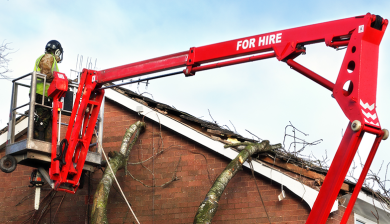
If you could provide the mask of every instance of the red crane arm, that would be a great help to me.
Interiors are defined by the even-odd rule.
[[[368,132],[377,136],[365,166],[353,193],[341,223],[346,223],[376,151],[382,139],[386,139],[388,135],[388,130],[382,130],[375,110],[379,46],[389,21],[368,13],[364,16],[360,16],[262,34],[228,41],[204,46],[191,48],[187,51],[129,64],[104,70],[98,71],[83,69],[80,84],[66,135],[66,139],[69,145],[67,150],[63,149],[65,162],[60,163],[52,161],[51,178],[56,181],[57,189],[73,193],[77,190],[82,169],[91,139],[104,92],[100,87],[105,83],[177,68],[184,68],[183,73],[188,77],[199,71],[275,57],[280,61],[286,62],[290,67],[331,91],[350,123],[337,151],[308,219],[306,223],[325,223],[333,206],[364,133]],[[322,42],[329,46],[335,48],[342,46],[348,46],[336,83],[331,82],[294,61],[294,58],[305,52],[305,45]]]
[[[368,16],[366,15],[305,26],[257,35],[199,47],[194,47],[187,51],[125,65],[103,70],[97,72],[97,79],[98,83],[105,83],[167,70],[187,66],[196,66],[195,71],[209,69],[222,66],[204,66],[198,67],[202,64],[238,57],[266,52],[273,51],[274,55],[267,55],[269,57],[275,56],[280,60],[284,60],[293,53],[301,53],[296,51],[297,44],[303,46],[309,44],[324,42],[329,46],[337,47],[347,45],[353,31],[361,25],[368,25],[375,16]],[[259,58],[254,58],[248,61],[263,59],[259,54]],[[233,64],[248,62],[243,60]]]
[[[96,79],[98,83],[105,83],[123,79],[145,75],[162,71],[178,68],[185,66],[188,55],[188,51],[186,51],[177,53],[160,57],[138,62],[116,67],[104,70],[98,71]]]

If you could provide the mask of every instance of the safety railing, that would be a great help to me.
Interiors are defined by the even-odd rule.
[[[12,81],[12,90],[9,120],[7,140],[7,147],[6,154],[10,154],[15,156],[18,163],[22,160],[26,159],[29,156],[20,156],[34,144],[33,150],[37,151],[41,151],[45,154],[51,152],[51,143],[47,142],[37,141],[34,138],[34,119],[36,115],[35,110],[36,106],[52,109],[52,106],[45,105],[45,96],[44,92],[46,88],[50,83],[47,83],[46,75],[34,71],[13,80]],[[78,86],[78,83],[69,83],[69,88],[71,92],[66,94],[73,94],[71,101],[66,103],[71,107],[59,110],[59,119],[57,123],[58,127],[58,145],[60,141],[61,131],[61,126],[69,126],[61,120],[63,114],[70,115],[74,101]],[[17,120],[17,115],[27,116],[27,139],[16,142],[16,137],[15,133]],[[88,153],[86,162],[93,166],[100,165],[101,155],[100,147],[96,147],[96,152]],[[97,128],[99,135],[99,142],[102,142],[104,105],[101,109],[97,123]],[[25,100],[26,96],[18,96],[21,87],[29,88],[29,102],[18,106],[19,97]],[[43,83],[42,98],[39,102],[36,102],[37,83],[39,82]],[[21,79],[31,78],[30,86],[20,82]],[[26,107],[28,107],[28,114],[17,112]],[[41,160],[50,161],[49,157],[46,156]],[[96,146],[96,142],[89,146],[91,147]],[[40,159],[35,156],[35,161]],[[62,102],[64,103],[64,98],[62,98]],[[104,104],[104,98],[103,100],[103,106]]]

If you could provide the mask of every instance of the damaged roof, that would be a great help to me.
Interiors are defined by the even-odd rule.
[[[121,87],[112,87],[113,90],[133,100],[173,119],[185,124],[189,127],[211,138],[224,144],[227,144],[239,142],[258,142],[255,140],[244,137],[232,131],[220,126],[216,122],[212,122],[201,119],[163,103],[161,103],[143,95]],[[287,152],[283,150],[277,150],[271,153],[256,155],[253,159],[272,168],[274,170],[278,170],[294,179],[298,180],[303,176],[314,181],[304,184],[314,189],[319,190],[324,180],[328,170],[309,161]],[[379,194],[368,188],[362,188],[362,191],[372,196],[389,207],[389,199],[380,194]],[[340,196],[345,195],[352,192],[356,184],[350,181],[345,180],[341,189]],[[19,116],[16,120],[16,125],[27,117],[25,116]],[[7,132],[8,126],[0,130],[0,135],[1,135]],[[237,149],[232,149],[237,151]]]
[[[232,131],[227,129],[220,126],[215,122],[212,122],[198,118],[188,113],[179,110],[171,106],[156,101],[141,94],[138,94],[132,91],[125,88],[119,87],[111,88],[121,93],[142,104],[149,107],[154,108],[161,113],[168,116],[180,121],[208,135],[214,139],[222,142],[228,144],[234,142],[242,142],[247,141],[252,142],[256,142],[255,140],[244,137]]]
[[[128,89],[120,87],[113,87],[112,89],[144,105],[154,109],[159,112],[176,120],[186,124],[192,128],[203,133],[213,139],[221,142],[225,144],[229,144],[237,142],[258,142],[255,140],[244,137],[232,131],[220,126],[216,122],[212,122],[198,118],[190,114],[163,103],[161,103],[150,98],[134,92]],[[323,182],[328,171],[328,169],[320,166],[306,159],[297,157],[296,155],[279,149],[271,153],[256,155],[252,158],[262,163],[266,163],[277,169],[283,169],[296,175],[293,178],[297,179],[302,176],[313,180],[312,184],[307,184],[313,188],[319,190]],[[367,187],[362,187],[362,191],[370,195],[384,203],[390,208],[390,200]],[[356,185],[357,184],[346,179],[343,184],[341,189],[340,196],[351,193]]]

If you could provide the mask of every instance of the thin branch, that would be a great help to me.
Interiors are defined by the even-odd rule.
[[[254,181],[259,195],[264,209],[268,219],[269,223],[271,223],[271,221],[265,206],[262,196],[257,183],[254,173],[254,169],[253,166],[252,161],[250,158],[249,163],[251,170]]]
[[[213,118],[211,114],[209,109],[208,108],[209,115],[214,123],[217,124],[217,123]]]
[[[61,206],[64,199],[66,195],[67,194],[64,194],[58,206],[53,218],[53,222],[52,223],[54,224],[55,223],[55,219],[58,211],[59,211],[60,206]]]
[[[250,130],[245,129],[247,132],[254,136],[258,139],[258,143],[259,142],[263,140],[256,135],[249,131]]]
[[[13,50],[14,49],[9,48],[9,44],[11,43],[5,43],[5,39],[1,44],[0,49],[0,77],[4,78],[5,79],[9,79],[11,78],[5,75],[5,74],[13,71],[8,68],[11,59],[8,58],[9,54],[13,53],[15,52],[9,52]]]
[[[229,121],[232,125],[234,129],[236,134],[238,134],[238,133],[233,123],[229,120]]]
[[[181,161],[181,155],[177,164],[174,173],[173,171],[173,175],[171,179],[172,180],[167,181],[167,182],[161,185],[153,185],[155,184],[149,185],[146,184],[140,180],[136,178],[127,170],[127,174],[128,174],[136,181],[140,183],[146,187],[150,188],[151,187],[159,187],[163,188],[164,187],[170,183],[179,179],[177,177],[176,175],[178,167]],[[143,166],[145,168],[149,171],[151,172],[147,167]],[[141,165],[143,165],[142,162]],[[152,175],[154,175],[153,172]]]

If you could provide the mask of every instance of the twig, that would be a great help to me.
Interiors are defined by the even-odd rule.
[[[145,160],[133,163],[131,162],[126,163],[129,165],[138,165],[146,162],[164,152],[164,149],[161,150],[154,155]]]
[[[249,131],[250,130],[245,129],[247,132],[254,136],[258,139],[258,143],[259,142],[263,140],[256,135]]]
[[[61,206],[64,199],[66,195],[67,194],[64,194],[58,206],[53,218],[53,224],[55,223],[55,221],[56,215],[59,210],[60,206]]]
[[[36,223],[37,224],[38,224],[41,219],[46,212],[47,212],[47,208],[52,205],[51,204],[51,203],[55,196],[57,192],[58,191],[54,191],[54,193],[50,199],[46,204],[43,209],[42,208],[41,214],[38,219]]]
[[[31,196],[35,194],[35,192],[34,192],[30,194],[21,199],[15,206],[19,206],[21,204]]]
[[[10,60],[11,61],[8,57],[10,53],[15,53],[13,52],[9,52],[11,49],[7,46],[11,43],[3,43],[6,41],[3,41],[0,47],[0,77],[2,77],[4,79],[10,79],[9,77],[5,75],[7,73],[13,71],[8,68],[9,64]]]
[[[209,114],[214,123],[217,124],[217,123],[213,118],[211,114],[209,108],[208,110]]]
[[[155,186],[157,185],[151,184],[153,185],[147,185],[140,180],[136,178],[127,170],[127,173],[136,181],[137,181],[146,187],[150,188],[151,187],[159,187],[163,188],[164,187],[170,183],[176,180],[177,180],[177,176],[176,175],[178,166],[179,166],[181,159],[181,157],[180,157],[177,165],[176,166],[175,171],[174,171],[172,179],[161,185]],[[149,169],[144,166],[144,168],[145,168],[150,171]],[[154,175],[153,172],[152,175]]]
[[[262,196],[257,183],[254,173],[254,170],[251,158],[249,161],[248,159],[249,164],[251,168],[253,178],[258,192],[263,206],[268,219],[270,224],[271,224],[271,221],[265,206]]]
[[[30,219],[32,219],[35,215],[37,211],[38,210],[34,210],[34,213],[27,219],[21,224],[23,224],[28,223],[26,222],[30,221]],[[51,190],[44,198],[40,200],[40,204],[42,204],[43,201],[50,195],[53,190]]]
[[[196,154],[202,155],[204,158],[206,162],[206,169],[208,174],[208,178],[212,186],[213,183],[213,179],[212,181],[210,174],[208,167],[208,162],[207,157],[203,154],[202,153],[188,150],[190,152]]]
[[[233,123],[229,120],[229,121],[232,125],[234,129],[236,134],[239,134],[236,129]]]

